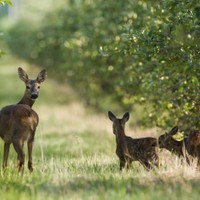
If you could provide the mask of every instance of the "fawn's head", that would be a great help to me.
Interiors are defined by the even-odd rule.
[[[125,124],[129,119],[130,115],[129,112],[126,112],[121,119],[116,117],[110,110],[108,113],[109,120],[110,119],[113,123],[113,132],[115,135],[120,132],[123,131],[124,133]]]
[[[26,72],[20,67],[18,69],[18,74],[20,79],[24,82],[26,87],[26,91],[25,92],[28,97],[29,98],[33,100],[37,99],[39,95],[40,85],[44,80],[45,82],[46,76],[47,78],[47,74],[46,70],[43,70],[40,72],[35,80],[29,79],[29,78]]]
[[[175,141],[172,136],[176,134],[178,131],[178,127],[176,126],[172,128],[170,132],[169,130],[169,133],[167,133],[160,135],[158,139],[159,147],[162,148],[167,148],[173,145],[174,140]]]

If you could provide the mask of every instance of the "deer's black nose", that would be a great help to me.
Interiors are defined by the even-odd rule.
[[[34,93],[32,94],[31,95],[31,99],[35,100],[36,99],[38,98],[38,94]]]

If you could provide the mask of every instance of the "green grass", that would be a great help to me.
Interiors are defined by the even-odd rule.
[[[182,163],[175,157],[165,152],[161,152],[161,168],[150,172],[145,171],[138,162],[134,162],[131,170],[120,173],[118,160],[115,154],[115,139],[111,129],[111,123],[107,118],[106,113],[102,115],[96,114],[84,106],[74,91],[67,85],[62,85],[53,81],[50,76],[42,85],[40,97],[33,107],[40,116],[40,123],[36,133],[35,143],[33,153],[33,163],[34,171],[31,175],[27,169],[27,161],[23,176],[17,173],[16,166],[16,154],[11,146],[9,158],[9,166],[4,174],[2,170],[0,172],[0,199],[5,200],[21,199],[19,200],[31,200],[41,199],[50,200],[58,200],[69,199],[76,200],[87,199],[104,200],[104,199],[115,200],[138,199],[143,200],[150,199],[169,200],[171,199],[176,200],[199,199],[200,193],[200,175],[195,169],[195,165],[189,167]],[[21,61],[16,59],[12,62],[6,62],[4,58],[0,64],[0,103],[1,107],[8,104],[16,103],[21,97],[24,91],[24,86],[17,76],[17,66],[25,67],[31,75],[33,79],[40,70]],[[138,136],[156,134],[152,131],[131,131]],[[3,146],[3,142],[1,139],[0,144],[0,161],[2,164]]]

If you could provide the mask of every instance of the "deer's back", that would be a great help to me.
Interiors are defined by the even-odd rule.
[[[126,141],[128,150],[131,156],[136,159],[144,158],[148,158],[152,157],[156,153],[157,143],[157,139],[152,137],[140,138],[135,138],[127,137],[126,135]]]
[[[27,139],[28,135],[36,129],[39,119],[37,113],[33,110],[27,105],[18,104],[16,105],[10,105],[3,108],[2,109],[0,112],[0,135],[4,141],[12,142],[13,135],[17,132],[23,135],[19,136],[22,137],[25,139]]]

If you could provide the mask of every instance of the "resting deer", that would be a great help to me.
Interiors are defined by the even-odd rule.
[[[157,139],[152,137],[140,138],[136,139],[126,136],[124,131],[125,127],[125,123],[129,120],[130,115],[129,112],[126,112],[121,119],[117,118],[110,110],[108,114],[109,119],[113,122],[113,133],[115,134],[116,138],[116,153],[119,158],[120,164],[120,170],[122,170],[125,166],[126,164],[127,169],[129,169],[131,165],[132,161],[139,161],[145,168],[145,169],[149,170],[152,168],[152,164],[158,168],[159,162],[157,151]]]
[[[162,134],[158,139],[159,145],[160,148],[164,148],[175,154],[179,157],[181,158],[185,158],[188,164],[190,164],[190,160],[188,155],[192,156],[193,157],[197,157],[198,161],[198,168],[200,171],[200,131],[196,130],[192,130],[188,136],[186,137],[181,141],[176,141],[173,137],[178,131],[178,127],[176,126],[177,127],[173,127],[171,131],[169,131],[169,133]]]
[[[4,142],[4,149],[3,168],[7,167],[7,163],[9,152],[10,144],[12,143],[17,154],[18,162],[18,171],[22,170],[24,163],[25,155],[23,150],[24,140],[28,140],[27,144],[28,148],[28,156],[29,158],[28,163],[28,167],[31,173],[33,171],[32,162],[32,151],[35,133],[39,120],[37,113],[32,109],[32,106],[38,97],[40,88],[40,84],[46,79],[47,74],[46,70],[42,70],[38,75],[36,79],[34,80],[29,79],[27,74],[22,68],[18,68],[18,74],[20,79],[25,83],[26,89],[24,95],[21,100],[17,104],[13,105],[9,105],[2,108],[0,112],[0,135]]]

